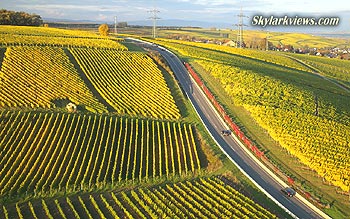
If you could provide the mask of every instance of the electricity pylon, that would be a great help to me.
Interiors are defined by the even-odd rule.
[[[148,18],[153,20],[153,24],[152,37],[155,38],[157,37],[156,32],[156,24],[157,20],[161,19],[156,15],[160,12],[160,11],[156,9],[155,5],[154,8],[154,9],[147,12],[151,13],[152,16]]]
[[[246,26],[248,26],[243,23],[243,19],[244,17],[248,18],[248,16],[245,16],[243,13],[242,8],[241,6],[240,13],[241,14],[237,15],[239,17],[239,21],[238,24],[234,25],[238,27],[237,39],[236,43],[236,47],[238,48],[242,48],[244,42],[243,35],[243,27]]]

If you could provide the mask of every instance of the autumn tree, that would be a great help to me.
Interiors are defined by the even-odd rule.
[[[108,36],[109,30],[109,28],[107,24],[104,24],[100,25],[98,29],[101,36]]]
[[[1,9],[0,12],[0,25],[8,25],[27,26],[39,26],[43,23],[42,19],[39,15],[35,14],[29,14],[25,12],[7,11],[9,10]]]

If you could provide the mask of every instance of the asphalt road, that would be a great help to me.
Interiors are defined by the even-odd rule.
[[[231,157],[250,177],[253,180],[276,200],[298,218],[312,219],[317,218],[322,218],[307,206],[295,197],[290,198],[286,196],[281,192],[282,186],[253,160],[239,145],[236,141],[233,136],[222,136],[221,131],[225,129],[226,126],[222,120],[215,111],[207,99],[204,94],[191,78],[183,64],[176,56],[167,51],[154,46],[153,47],[165,58],[175,74],[177,79],[179,82],[182,89],[190,100],[198,113],[207,129],[219,145],[225,150],[227,155]]]

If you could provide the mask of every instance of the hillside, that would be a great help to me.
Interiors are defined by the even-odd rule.
[[[222,218],[226,217],[243,218],[264,218],[269,219],[277,217],[265,209],[248,198],[229,185],[225,184],[228,179],[210,178],[203,178],[190,181],[185,181],[173,184],[167,184],[151,188],[139,188],[121,192],[95,193],[62,197],[52,200],[44,200],[30,201],[25,203],[15,204],[0,209],[0,216],[7,218],[23,217],[52,218],[155,218],[163,217],[178,218]]]
[[[302,48],[307,47],[320,49],[326,47],[337,48],[335,47],[344,48],[348,48],[350,43],[349,37],[345,34],[343,38],[340,33],[338,37],[328,37],[309,34],[302,33],[286,32],[255,30],[244,30],[243,38],[248,46],[259,43],[268,36],[269,41],[275,46],[279,45],[291,45],[295,48]],[[234,28],[230,29],[202,28],[192,28],[182,27],[180,28],[160,28],[157,32],[158,37],[162,38],[166,38],[188,40],[201,40],[218,41],[237,40],[237,32]],[[150,37],[152,32],[151,28],[121,28],[118,33],[127,34],[133,34],[145,37]]]
[[[310,58],[300,55],[295,59],[280,53],[239,49],[222,46],[173,40],[158,39],[156,42],[174,51],[192,64],[206,82],[207,86],[217,95],[219,99],[239,123],[243,123],[245,132],[254,140],[270,159],[289,174],[297,182],[296,186],[304,187],[307,191],[313,192],[316,197],[319,193],[329,195],[323,202],[335,198],[344,205],[339,207],[345,213],[349,208],[346,196],[338,195],[333,190],[342,190],[346,195],[350,187],[349,165],[350,160],[349,153],[350,146],[348,141],[350,132],[349,121],[349,109],[350,95],[349,91],[338,86],[340,80],[347,84],[346,67],[349,62],[338,60],[332,60],[321,58]],[[323,66],[319,70],[325,77],[321,77],[313,71],[319,66]],[[324,182],[335,185],[324,188]],[[339,73],[333,75],[334,69],[339,69]],[[299,60],[304,60],[311,65],[306,65]],[[310,184],[305,185],[305,180],[311,180]],[[319,188],[322,184],[323,191]],[[332,80],[326,78],[332,76]]]
[[[121,38],[99,36],[89,32],[44,28],[0,26],[0,33],[0,214],[0,218],[156,218],[167,216],[177,218],[217,218],[228,217],[251,218],[288,218],[287,214],[254,187],[222,154],[208,136],[199,120],[180,90],[172,73],[160,68],[159,58],[139,48],[137,52],[128,49],[137,47],[123,42]],[[68,103],[77,108],[65,108]]]

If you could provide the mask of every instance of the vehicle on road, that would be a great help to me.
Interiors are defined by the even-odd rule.
[[[282,191],[282,192],[289,197],[293,197],[296,193],[296,192],[293,188],[287,187],[280,190]]]
[[[231,131],[229,130],[222,130],[221,133],[223,136],[227,136],[231,135]]]

